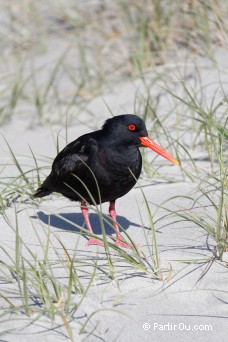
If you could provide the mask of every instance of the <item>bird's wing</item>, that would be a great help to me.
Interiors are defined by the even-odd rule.
[[[52,168],[52,176],[53,176],[62,180],[67,176],[73,173],[79,176],[79,175],[83,173],[87,167],[88,160],[90,155],[91,145],[91,139],[88,139],[81,137],[69,144],[58,154],[53,163]]]

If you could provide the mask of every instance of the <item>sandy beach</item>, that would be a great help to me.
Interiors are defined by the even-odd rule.
[[[22,94],[11,118],[3,121],[0,127],[0,209],[1,244],[0,253],[1,282],[0,301],[1,314],[0,327],[1,341],[140,341],[226,341],[228,332],[227,293],[227,246],[219,255],[218,240],[213,234],[219,224],[218,207],[227,208],[227,189],[221,186],[227,174],[227,92],[228,49],[224,47],[214,47],[214,59],[196,53],[188,54],[179,52],[164,64],[145,69],[143,76],[132,79],[120,79],[93,91],[77,88],[70,79],[68,71],[63,68],[47,92],[51,99],[43,102],[42,115],[37,115],[35,107],[29,99],[32,81],[25,86],[27,97]],[[79,203],[72,202],[58,194],[53,194],[41,200],[34,200],[31,196],[42,180],[49,174],[52,162],[58,152],[67,144],[81,135],[99,128],[111,116],[132,112],[144,118],[151,137],[181,161],[181,166],[172,165],[152,152],[143,150],[143,171],[137,185],[125,196],[117,200],[117,221],[126,240],[132,239],[139,247],[126,250],[113,248],[114,232],[108,217],[108,202],[90,209],[90,218],[94,233],[102,237],[102,223],[110,243],[108,250],[102,247],[86,245],[88,237],[83,234],[86,228],[81,213]],[[67,50],[69,43],[56,36],[44,52],[34,53],[32,60],[37,73],[41,69],[37,82],[41,84],[41,90],[50,83],[54,62]],[[82,61],[74,59],[73,46],[65,59],[77,69]],[[220,152],[224,159],[223,169],[220,158],[212,150],[219,136],[222,142]],[[202,113],[214,113],[209,118],[218,121],[204,121]],[[29,74],[32,66],[25,62],[23,75]],[[220,221],[225,224],[225,208]],[[224,199],[221,205],[221,189],[224,189]],[[54,83],[59,84],[58,92],[55,88]],[[15,69],[19,66],[14,62]]]

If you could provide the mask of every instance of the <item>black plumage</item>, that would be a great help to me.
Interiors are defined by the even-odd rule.
[[[82,211],[89,230],[92,232],[88,217],[88,211],[86,203],[97,204],[110,201],[110,214],[115,221],[115,200],[129,192],[135,184],[140,175],[142,166],[142,160],[139,147],[147,146],[154,150],[173,162],[178,163],[175,159],[156,145],[148,136],[147,130],[144,121],[136,115],[127,114],[118,116],[108,119],[100,130],[83,135],[69,144],[58,154],[53,163],[51,173],[36,192],[33,197],[43,197],[55,192],[59,193],[73,201],[81,201]],[[119,240],[118,244],[124,247],[130,247],[124,243],[118,231],[118,227],[114,221],[114,226]],[[100,240],[90,239],[90,244],[102,244]],[[162,151],[156,151],[157,147]]]

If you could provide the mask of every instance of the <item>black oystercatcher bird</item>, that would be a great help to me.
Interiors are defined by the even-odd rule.
[[[154,151],[175,164],[179,164],[178,161],[156,144],[148,137],[148,133],[144,122],[140,117],[131,114],[117,116],[107,120],[101,129],[97,131],[83,135],[69,144],[58,154],[53,163],[51,173],[36,192],[33,197],[44,197],[54,192],[58,192],[73,201],[80,201],[82,213],[89,232],[93,233],[89,220],[87,204],[97,204],[110,201],[109,212],[112,219],[117,239],[115,245],[127,248],[131,247],[124,242],[117,225],[116,220],[115,201],[126,194],[132,189],[140,175],[142,166],[142,160],[139,147],[148,147]],[[103,246],[103,242],[94,238],[90,238],[87,245],[98,245]]]

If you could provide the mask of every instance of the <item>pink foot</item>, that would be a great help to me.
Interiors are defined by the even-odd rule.
[[[99,240],[95,238],[90,238],[88,242],[87,241],[87,246],[94,245],[98,245],[103,247],[104,245],[103,241]]]
[[[132,245],[130,244],[128,244],[120,240],[116,240],[118,241],[115,241],[115,245],[119,247],[128,248],[128,249],[132,247]]]
[[[121,239],[119,239],[115,241],[115,245],[119,247],[128,248],[128,249],[133,247],[133,245],[129,243],[129,244],[125,242]],[[139,250],[142,248],[140,248],[141,246],[140,245],[136,244],[136,248]]]

